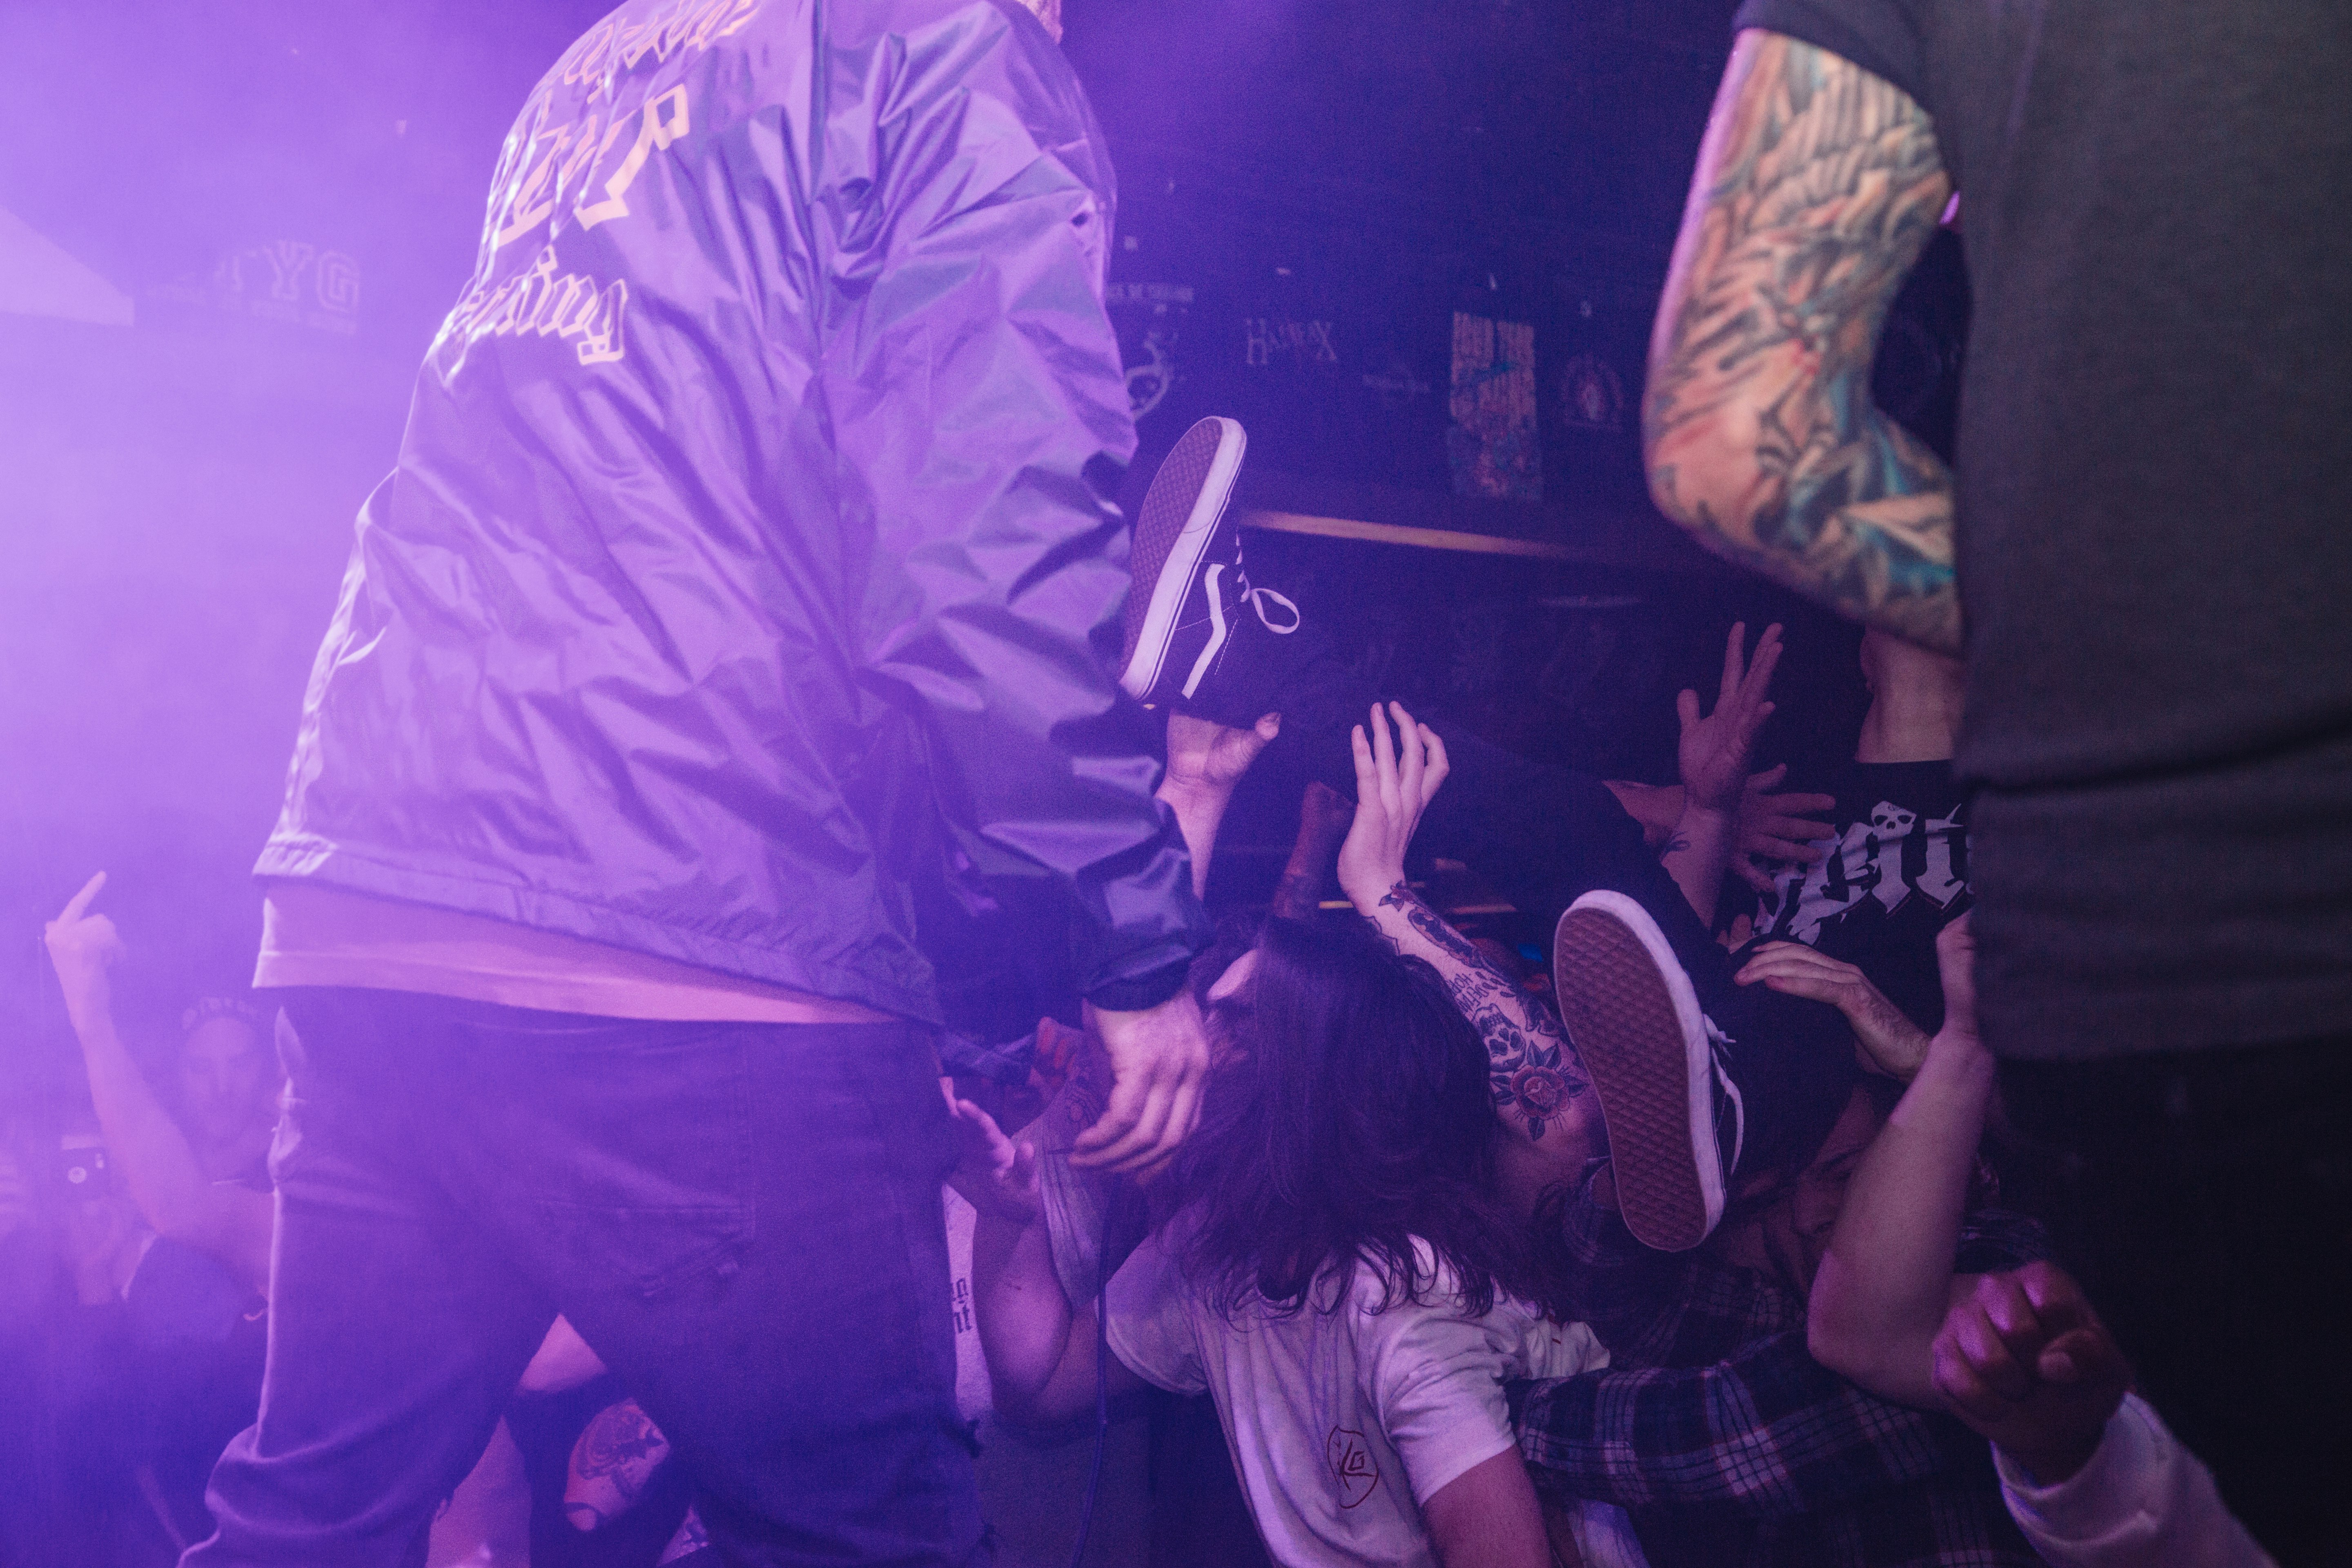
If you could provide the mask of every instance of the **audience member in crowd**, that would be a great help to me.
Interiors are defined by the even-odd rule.
[[[215,1258],[239,1284],[257,1295],[267,1290],[273,1222],[272,1200],[266,1191],[218,1177],[199,1155],[196,1142],[167,1111],[119,1034],[113,1014],[109,971],[123,949],[111,920],[89,909],[107,880],[102,871],[92,878],[45,930],[45,942],[63,994],[68,1017],[80,1044],[97,1114],[131,1197],[156,1233]],[[196,1082],[189,1109],[204,1108],[205,1144],[216,1159],[236,1160],[243,1143],[242,1117],[257,1089],[258,1071],[241,1065],[215,1073],[211,1065],[225,1058],[242,1063],[243,1047],[228,1045],[231,1030],[245,1022],[230,1011],[196,1018],[203,1054],[183,1078]],[[245,1175],[234,1163],[219,1175]]]
[[[1845,1204],[1847,1184],[1884,1122],[1895,1086],[1875,1076],[1856,1075],[1832,1125],[1779,1146],[1791,1152],[1769,1161],[1727,1157],[1727,1205],[1702,1247],[1671,1255],[1643,1246],[1631,1225],[1636,1129],[1612,1110],[1611,1158],[1555,1203],[1556,1278],[1568,1312],[1591,1324],[1612,1353],[1612,1369],[1534,1388],[1521,1405],[1522,1445],[1540,1487],[1626,1508],[1653,1568],[1685,1564],[2031,1564],[2039,1561],[2002,1506],[2000,1479],[1980,1440],[1950,1416],[1907,1409],[1861,1389],[1811,1353],[1805,1307]],[[2039,1232],[2015,1215],[1956,1206],[1945,1259],[1975,1273],[2017,1268],[2039,1256]],[[1656,972],[1646,983],[1681,998],[1676,1008],[1696,1022],[1682,1034],[1705,1044],[1692,977],[1674,972],[1674,953],[1654,935],[1640,945]],[[1596,997],[1593,977],[1570,970],[1573,944],[1564,940],[1558,984],[1599,1084],[1604,1030],[1577,1030],[1578,1003]],[[1633,1026],[1648,1005],[1633,948],[1610,988]],[[1696,1128],[1683,1157],[1696,1163],[1706,1152]],[[1687,1041],[1670,1033],[1660,1044],[1680,1058]],[[1634,922],[1640,911],[1617,909],[1610,918]],[[1584,902],[1568,919],[1591,917]]]
[[[1539,1568],[1549,1560],[1541,1516],[1513,1443],[1500,1379],[1579,1371],[1597,1359],[1589,1333],[1555,1325],[1513,1293],[1528,1289],[1526,1227],[1493,1194],[1496,1135],[1485,1050],[1428,965],[1394,954],[1358,926],[1272,921],[1259,945],[1211,992],[1220,1053],[1202,1125],[1166,1179],[1172,1213],[1118,1270],[1102,1308],[1107,1340],[1065,1294],[1041,1215],[1034,1145],[1013,1145],[969,1101],[957,1105],[971,1141],[958,1183],[983,1213],[974,1248],[977,1302],[1000,1414],[1035,1425],[1066,1420],[1094,1407],[1099,1349],[1113,1384],[1213,1394],[1260,1531],[1277,1563],[1507,1563]]]
[[[1811,1290],[1810,1342],[1819,1359],[1876,1395],[1930,1410],[1950,1410],[1996,1444],[2005,1504],[2042,1559],[2056,1568],[2185,1568],[2267,1562],[2221,1503],[2208,1473],[2173,1443],[2160,1420],[2137,1398],[2123,1415],[2132,1376],[2115,1342],[2071,1278],[2045,1262],[1970,1277],[1966,1208],[1995,1079],[1996,1063],[1977,1035],[1970,923],[1963,918],[1937,938],[1946,1010],[1919,1071],[1856,1166]]]
[[[1486,1048],[1490,1092],[1503,1131],[1496,1152],[1498,1189],[1516,1213],[1531,1223],[1544,1193],[1574,1177],[1604,1151],[1600,1109],[1573,1047],[1548,1009],[1427,904],[1403,876],[1404,858],[1418,822],[1447,777],[1450,761],[1443,740],[1397,703],[1352,732],[1358,806],[1338,859],[1339,882],[1356,910],[1398,952],[1430,965]],[[1398,726],[1392,743],[1389,720]]]
[[[0,1557],[12,1568],[45,1533],[47,1513],[57,1492],[54,1449],[41,1391],[46,1320],[58,1296],[58,1268],[50,1231],[34,1185],[47,1161],[35,1155],[36,1135],[17,1117],[0,1117],[0,1410],[16,1412],[12,1484],[0,1487],[0,1542],[25,1544]]]
[[[182,1017],[182,1039],[176,1060],[177,1121],[190,1141],[200,1171],[212,1181],[235,1181],[257,1190],[268,1189],[268,1159],[285,1079],[276,1054],[272,1028],[261,1006],[243,997],[205,997],[191,1005]]]
[[[183,1110],[176,1119],[149,1082],[115,1026],[108,973],[122,948],[110,920],[89,910],[106,879],[100,873],[47,928],[44,935],[87,1071],[97,1125],[67,1140],[68,1160],[79,1149],[84,1184],[68,1188],[58,1211],[61,1241],[79,1309],[57,1317],[47,1399],[72,1478],[48,1523],[53,1539],[100,1530],[134,1534],[113,1543],[118,1552],[176,1552],[212,1532],[205,1500],[207,1476],[228,1439],[252,1421],[261,1383],[273,1215],[265,1165],[279,1077],[257,1012],[233,999],[206,1000],[189,1009],[173,1069]]]
[[[1108,1337],[1079,1307],[1096,1300],[1056,1252],[1039,1168],[1059,1152],[1006,1139],[977,1105],[957,1102],[968,1150],[957,1184],[982,1211],[973,1269],[978,1311],[1000,1415],[1034,1425],[1066,1420],[1094,1407],[1097,1378],[1213,1395],[1260,1533],[1276,1563],[1546,1563],[1543,1520],[1516,1455],[1498,1379],[1593,1364],[1590,1335],[1552,1323],[1524,1300],[1529,1256],[1526,1221],[1498,1197],[1500,1146],[1489,1052],[1448,987],[1467,970],[1442,942],[1446,974],[1353,925],[1275,920],[1207,988],[1218,1052],[1202,1128],[1150,1196],[1160,1222],[1123,1262],[1097,1251],[1094,1267],[1116,1271],[1099,1306]],[[1346,884],[1402,885],[1402,853],[1428,795],[1417,768],[1407,788],[1384,738],[1381,778],[1369,777],[1343,856]],[[1213,856],[1215,810],[1180,810],[1197,867]],[[1245,731],[1236,736],[1224,788],[1247,766]],[[1171,756],[1201,751],[1172,739]]]
[[[671,1447],[667,1438],[611,1373],[574,1387],[517,1397],[507,1418],[520,1450],[530,1493],[530,1560],[534,1568],[656,1568],[690,1512],[691,1487],[682,1467],[666,1463]]]
[[[2232,1505],[2285,1562],[2340,1563],[2352,1364],[2339,1351],[2352,1275],[2352,1187],[2341,1150],[2352,1110],[2352,469],[2339,456],[2352,416],[2352,270],[2340,212],[2352,165],[2342,106],[2352,47],[2346,8],[2308,0],[1947,5],[1925,0],[1744,0],[1659,309],[1644,397],[1645,455],[1658,506],[1714,548],[1871,623],[1958,655],[1966,598],[1969,724],[1957,765],[1969,786],[1987,1042],[2003,1060],[2005,1115],[2062,1176],[2051,1225],[2169,1420],[2211,1462]],[[1965,192],[1970,301],[1956,474],[1873,404],[1873,362],[1889,308],[1957,189]]]
[[[161,1488],[158,1506],[180,1531],[182,1546],[212,1533],[203,1500],[207,1478],[227,1440],[252,1422],[259,1394],[266,1292],[274,1220],[266,1160],[281,1077],[257,1008],[238,999],[206,999],[187,1009],[176,1069],[182,1116],[168,1111],[119,1034],[113,1016],[109,972],[124,950],[111,921],[89,909],[106,881],[101,872],[46,927],[45,939],[84,1059],[106,1154],[108,1202],[68,1208],[68,1236],[85,1303],[102,1267],[130,1268],[118,1287],[132,1306],[149,1462]],[[129,1239],[104,1258],[79,1234],[118,1208],[130,1217]],[[524,1385],[566,1349],[594,1364],[593,1355],[560,1318]]]

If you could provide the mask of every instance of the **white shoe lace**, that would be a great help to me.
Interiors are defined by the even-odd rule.
[[[1744,1100],[1724,1064],[1724,1049],[1737,1043],[1711,1019],[1702,1015],[1702,1020],[1710,1046],[1710,1066],[1723,1097],[1731,1106],[1734,1127],[1733,1148],[1729,1158],[1725,1163],[1723,1174],[1727,1184],[1738,1164],[1739,1155],[1744,1147]]]
[[[1237,599],[1249,604],[1266,630],[1276,635],[1287,636],[1296,632],[1303,620],[1296,603],[1276,590],[1253,586],[1247,574],[1241,550],[1237,542],[1234,562],[1234,579],[1237,585]],[[1288,616],[1288,625],[1278,625],[1268,613],[1269,602]]]
[[[1250,586],[1244,576],[1241,596],[1251,605],[1265,628],[1276,635],[1290,636],[1298,629],[1302,618],[1296,603],[1276,590]],[[1277,625],[1268,613],[1269,602],[1288,616],[1288,625]]]

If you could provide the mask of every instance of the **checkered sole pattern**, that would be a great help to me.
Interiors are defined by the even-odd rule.
[[[1187,613],[1187,605],[1207,563],[1235,552],[1230,538],[1222,552],[1214,547],[1223,528],[1226,505],[1245,449],[1245,434],[1236,421],[1211,416],[1199,421],[1181,437],[1155,474],[1135,521],[1130,560],[1131,584],[1125,611],[1121,683],[1131,695],[1147,701],[1166,700],[1165,678],[1181,682],[1190,668],[1173,658],[1180,629],[1193,622],[1206,626],[1206,615]]]
[[[1603,1111],[1620,1211],[1633,1237],[1654,1249],[1682,1252],[1700,1244],[1721,1215],[1722,1181],[1713,1127],[1710,1049],[1693,1002],[1683,1007],[1650,945],[1609,900],[1631,905],[1622,895],[1587,895],[1560,918],[1554,942],[1555,988],[1567,1030],[1590,1074]]]

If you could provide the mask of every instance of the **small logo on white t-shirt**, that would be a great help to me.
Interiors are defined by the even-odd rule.
[[[1339,1483],[1341,1509],[1351,1509],[1365,1500],[1378,1486],[1381,1477],[1362,1432],[1352,1429],[1334,1428],[1327,1440],[1327,1455]]]

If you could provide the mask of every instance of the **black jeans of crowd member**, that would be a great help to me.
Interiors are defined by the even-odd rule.
[[[2002,1099],[2036,1165],[2062,1259],[2076,1269],[2133,1363],[2143,1391],[2184,1443],[2212,1467],[2229,1505],[2285,1568],[2343,1563],[2352,1530],[2345,1519],[2342,1483],[2352,1468],[2352,1363],[2345,1345],[2352,1315],[2352,1037],[2287,1046],[2145,1055],[2085,1064],[2004,1063]]]
[[[273,1160],[279,1201],[268,1368],[260,1417],[221,1458],[209,1495],[219,1530],[184,1560],[193,1568],[248,1564],[422,1564],[432,1515],[477,1460],[527,1363],[557,1313],[567,1316],[667,1436],[714,1545],[727,1563],[945,1565],[986,1562],[969,1436],[957,1414],[941,1188],[953,1152],[928,1034],[909,1026],[647,1023],[553,1015],[377,991],[281,991],[289,1021],[288,1110]]]

